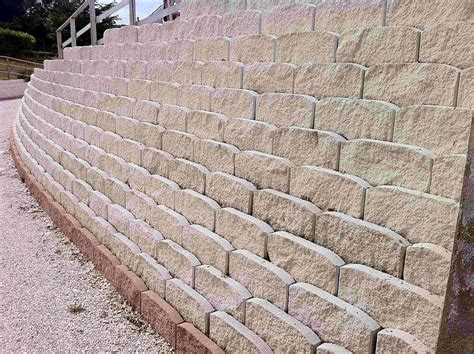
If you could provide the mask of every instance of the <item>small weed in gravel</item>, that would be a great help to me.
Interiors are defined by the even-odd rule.
[[[85,308],[80,304],[73,304],[68,307],[68,311],[73,314],[77,314],[81,313],[85,311]]]

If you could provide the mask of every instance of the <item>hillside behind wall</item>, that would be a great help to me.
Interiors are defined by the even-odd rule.
[[[94,246],[117,257],[116,272],[132,272],[142,278],[136,306],[156,314],[149,303],[171,305],[180,315],[163,333],[172,344],[180,346],[178,322],[183,320],[196,338],[207,336],[226,352],[390,353],[397,352],[433,352],[436,347],[454,237],[474,104],[474,4],[471,0],[411,1],[196,0],[184,1],[180,19],[160,25],[131,26],[105,31],[105,46],[66,48],[64,60],[45,61],[44,70],[35,70],[25,94],[14,130],[14,141],[24,165],[58,204],[97,240]]]

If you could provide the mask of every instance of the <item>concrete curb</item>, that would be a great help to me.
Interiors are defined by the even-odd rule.
[[[19,156],[13,136],[13,129],[10,140],[12,158],[21,179],[46,213],[50,216],[54,223],[81,251],[132,306],[150,325],[174,347],[177,353],[225,353],[214,342],[190,323],[184,321],[180,314],[160,296],[147,288],[144,282],[124,265],[101,243],[71,215],[67,213],[63,207],[55,201],[30,172]]]

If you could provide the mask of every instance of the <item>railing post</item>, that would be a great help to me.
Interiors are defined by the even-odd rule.
[[[63,54],[62,37],[62,31],[57,31],[56,34],[57,39],[58,55],[58,59],[63,59]]]
[[[130,25],[136,25],[136,0],[129,0],[129,19]]]
[[[10,62],[9,58],[6,59],[7,63],[7,80],[10,80]]]
[[[71,44],[72,48],[73,47],[77,46],[76,27],[75,19],[71,17],[70,23],[71,42]]]
[[[95,0],[88,0],[89,6],[90,22],[91,26],[90,30],[91,34],[91,45],[97,45],[97,32],[96,19],[95,4]]]

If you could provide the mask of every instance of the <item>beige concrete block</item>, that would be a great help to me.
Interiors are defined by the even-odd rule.
[[[179,244],[182,244],[183,232],[183,228],[189,225],[189,223],[184,216],[163,205],[158,205],[158,206],[151,208],[148,222],[151,226],[157,230],[167,239],[169,239]]]
[[[289,190],[290,169],[295,166],[294,164],[287,159],[255,151],[245,151],[235,155],[235,174],[236,176],[247,180],[256,185],[258,189],[268,188],[287,193]]]
[[[147,41],[146,45],[141,45],[139,48],[139,52],[140,60],[146,61],[163,60],[167,60],[167,52],[169,48],[168,44],[161,42]]]
[[[115,133],[121,136],[122,138],[127,139],[135,139],[137,134],[137,127],[139,122],[135,119],[133,119],[125,117],[117,117],[116,122],[116,126]]]
[[[393,128],[397,106],[386,102],[358,99],[336,98],[328,98],[319,101],[316,106],[315,113],[316,118],[314,128],[334,132],[348,139],[370,139],[392,141]]]
[[[333,170],[312,166],[301,166],[292,169],[290,180],[290,194],[295,196],[312,202],[319,208],[323,210],[334,210],[346,213],[358,218],[363,217],[366,191],[369,186],[369,184],[360,178],[350,175],[343,174]]]
[[[185,107],[192,110],[203,110],[207,111],[210,110],[210,106],[211,96],[214,89],[210,86],[196,85],[182,85],[178,88],[177,97],[177,104],[180,106]]]
[[[255,110],[256,100],[258,95],[254,92],[249,90],[245,90],[228,88],[221,88],[213,91],[211,98],[211,105],[210,110],[214,112],[223,114],[230,118],[237,118],[254,119],[255,115]]]
[[[276,41],[276,49],[275,62],[292,63],[297,65],[310,64],[322,64],[335,62],[336,51],[338,40],[338,36],[334,33],[322,31],[318,31],[298,33],[290,31],[286,32],[292,32],[278,37]]]
[[[139,123],[137,127],[137,133],[136,140],[147,147],[150,147],[160,149],[162,148],[161,137],[166,129],[164,127],[153,124],[147,123]],[[142,152],[142,158],[143,156],[143,150]]]
[[[143,100],[138,100],[135,104],[132,113],[132,117],[141,122],[145,122],[155,124],[157,123],[158,113],[159,115],[160,104],[156,102],[147,101]]]
[[[112,203],[112,201],[107,197],[101,193],[97,191],[93,191],[89,196],[89,204],[88,202],[89,207],[93,210],[96,215],[101,217],[105,219],[107,219],[107,213],[108,205]]]
[[[404,331],[398,329],[386,328],[377,333],[376,354],[392,352],[409,353],[409,354],[426,353],[430,352],[430,349],[412,335]]]
[[[186,123],[186,132],[193,134],[202,139],[212,139],[218,141],[222,141],[224,134],[224,128],[225,124],[228,119],[227,117],[221,114],[215,113],[199,110],[193,110],[188,113]]]
[[[434,294],[445,295],[451,262],[451,252],[440,246],[428,243],[419,243],[408,247],[406,252],[403,279],[408,282],[423,288]]]
[[[157,204],[161,204],[166,206],[169,208],[174,209],[174,193],[180,189],[178,185],[174,182],[164,177],[157,175],[151,175],[148,179],[146,183],[145,190],[146,194],[150,196]]]
[[[364,85],[364,81],[365,67],[357,64],[341,63],[333,63],[329,64],[313,64],[300,66],[295,70],[294,93],[310,95],[319,98],[334,97],[361,98]]]
[[[365,220],[390,228],[404,237],[413,243],[419,243],[430,242],[451,250],[454,237],[459,209],[459,203],[452,200],[406,189],[398,187],[386,187],[369,188],[367,195],[367,199],[365,213]]]
[[[344,260],[335,253],[328,249],[289,233],[282,231],[271,233],[268,237],[268,255],[270,261],[285,270],[298,282],[305,282],[313,285],[335,295],[337,290],[339,267],[345,264]]]
[[[107,132],[108,131],[113,133],[115,130],[117,116],[114,114],[109,112],[101,111],[100,112],[97,118],[97,126]]]
[[[191,190],[179,190],[174,193],[175,205],[175,211],[183,215],[189,222],[197,224],[207,228],[210,230],[214,230],[215,222],[215,211],[221,207],[213,200],[203,195]]]
[[[234,37],[242,35],[251,35],[260,33],[261,23],[261,11],[253,10],[246,10],[242,11],[238,11],[222,15],[222,20],[219,26],[219,33],[221,36]]]
[[[406,27],[389,27],[377,26],[379,27],[353,29],[342,34],[340,40],[337,50],[337,61],[357,63],[366,66],[388,63],[415,63],[418,59],[418,52],[420,36],[420,32],[414,28]]]
[[[429,150],[436,155],[441,156],[455,154],[465,154],[467,150],[469,138],[469,130],[473,116],[472,110],[447,107],[425,106],[411,106],[400,109],[397,113],[395,121],[393,141],[404,144],[420,146]]]
[[[466,163],[466,154],[454,155],[435,158],[433,166],[431,184],[429,193],[460,201],[464,178],[464,174]]]
[[[216,310],[227,312],[239,321],[243,323],[245,318],[245,314],[246,306],[245,301],[253,296],[239,283],[213,267],[208,265],[203,265],[195,268],[195,290],[206,298]]]
[[[153,291],[163,298],[165,297],[165,291],[166,281],[172,278],[171,275],[165,267],[156,262],[154,258],[148,254],[144,253],[140,253],[138,259],[139,275],[145,283],[149,289]]]
[[[341,153],[339,169],[342,173],[348,173],[358,176],[362,178],[372,185],[376,186],[383,185],[396,185],[420,191],[428,191],[429,189],[433,159],[433,154],[425,149],[412,146],[366,139],[353,140],[341,145]]]
[[[473,19],[473,5],[471,1],[467,0],[434,1],[424,0],[414,2],[409,0],[401,0],[393,3],[388,3],[387,10],[387,17],[386,22],[390,25],[398,25],[415,27],[420,29],[446,22],[467,21]]]
[[[185,107],[176,106],[175,105],[164,104],[160,106],[160,111],[158,115],[157,123],[167,129],[185,132],[186,130],[186,121],[187,115],[190,110]]]
[[[227,240],[204,227],[197,225],[192,225],[184,228],[183,233],[183,247],[193,253],[201,262],[201,263],[211,265],[223,273],[228,275],[229,267],[229,254],[234,248]]]
[[[398,234],[388,229],[341,213],[333,212],[327,212],[316,215],[315,235],[314,242],[335,252],[347,262],[363,264],[392,275],[396,277],[402,277],[405,252],[410,243]]]
[[[200,16],[189,19],[187,29],[184,33],[184,37],[194,39],[205,38],[218,37],[218,28],[221,21],[221,16],[213,15],[212,14],[200,13]]]
[[[257,120],[265,121],[279,127],[297,126],[301,127],[312,128],[314,121],[314,113],[317,100],[310,96],[275,93],[265,93],[257,97],[256,116]]]
[[[296,65],[284,63],[254,63],[245,65],[244,69],[243,88],[255,91],[258,93],[264,93],[268,92],[277,93],[293,93],[293,77],[297,70]],[[298,94],[303,92],[294,92]]]
[[[234,172],[234,163],[235,157],[240,151],[235,146],[208,139],[203,139],[195,142],[194,145],[194,161],[202,165],[212,172],[218,171],[233,174]]]
[[[316,348],[316,354],[351,354],[352,352],[338,345],[330,343],[323,343]]]
[[[105,181],[108,177],[106,173],[99,169],[94,167],[88,170],[87,173],[86,179],[87,183],[91,185],[93,189],[99,191],[104,194],[105,188],[104,189]]]
[[[142,166],[148,170],[151,174],[155,174],[160,175],[166,177],[168,176],[168,166],[171,160],[175,159],[172,155],[162,150],[154,148],[146,148],[142,153]]]
[[[177,21],[168,21],[162,25],[157,33],[156,38],[157,41],[167,41],[171,39],[182,39],[187,28],[188,22],[183,19],[178,18]]]
[[[164,105],[164,104],[177,105],[177,92],[180,85],[176,83],[163,81],[153,81],[150,90],[150,99]]]
[[[144,145],[133,140],[127,139],[123,139],[118,145],[118,149],[117,153],[119,157],[123,159],[127,162],[132,163],[139,165],[141,164],[141,157],[142,153],[145,149]]]
[[[292,4],[290,5],[278,6],[270,8],[270,9],[262,13],[262,33],[268,34],[279,35],[289,33],[308,32],[313,30],[314,26],[314,18],[315,8],[313,5],[305,4]]]
[[[117,152],[117,143],[121,138],[120,136],[116,134],[111,132],[106,131],[101,134],[100,139],[100,145],[99,147],[109,153],[116,154]]]
[[[171,61],[177,61],[181,60],[186,61],[193,61],[195,57],[195,41],[193,40],[178,39],[173,41],[173,44],[169,46],[167,53],[167,59]]]
[[[141,100],[150,100],[150,95],[151,83],[153,82],[146,80],[138,80],[134,79],[136,80],[131,80],[128,82],[127,89],[127,96]]]
[[[314,23],[315,30],[324,30],[339,33],[356,28],[367,28],[384,25],[384,18],[385,4],[383,0],[374,0],[352,1],[350,2],[337,0],[335,1],[326,1],[321,3],[316,7]]]
[[[272,304],[262,299],[254,298],[247,301],[246,308],[246,312],[245,325],[267,342],[274,352],[283,352],[306,353],[315,352],[315,348],[321,341],[317,335],[312,330]]]
[[[154,81],[171,81],[171,70],[173,66],[173,62],[165,60],[156,60],[146,63],[146,79]]]
[[[202,83],[204,85],[208,85],[217,88],[235,88],[239,89],[242,88],[243,82],[243,74],[244,64],[237,62],[210,61],[203,64]]]
[[[107,221],[118,231],[124,234],[128,232],[128,226],[131,221],[135,219],[134,215],[132,214],[123,207],[119,205],[115,204],[109,204],[108,207],[108,217]],[[105,245],[108,246],[110,245]]]
[[[181,10],[181,16],[186,19],[188,19],[206,14],[220,15],[224,14],[228,12],[234,12],[246,8],[245,0],[219,1],[221,0],[190,0],[183,4]]]
[[[255,34],[256,35],[240,36],[232,38],[230,49],[230,60],[233,61],[245,63],[264,62],[273,62],[274,60],[276,40],[276,36]]]
[[[149,222],[150,216],[150,210],[155,207],[156,207],[156,203],[151,198],[147,196],[143,193],[136,191],[130,191],[126,197],[126,209],[132,213],[137,219],[141,219]]]
[[[118,77],[112,77],[112,84],[111,82],[112,87],[110,91],[112,92],[109,92],[117,96],[127,96],[128,92],[128,85],[131,80],[126,78]],[[73,114],[73,110],[71,110],[71,114]]]
[[[394,277],[365,266],[350,264],[340,269],[339,297],[371,315],[381,326],[386,327],[398,328],[413,334],[433,350],[436,345],[442,312],[443,300],[440,296],[434,295],[425,290]],[[400,312],[400,305],[406,310]]]
[[[210,173],[208,169],[201,165],[187,160],[181,159],[175,159],[170,162],[169,179],[173,181],[178,184],[181,188],[186,189],[190,189],[202,194],[205,192],[206,176]]]
[[[206,62],[207,61],[229,61],[230,43],[230,39],[225,37],[218,37],[216,38],[205,38],[196,40],[195,47],[195,60]]]
[[[206,179],[206,195],[213,199],[223,207],[229,207],[234,208],[248,214],[251,214],[253,202],[253,194],[256,188],[252,183],[242,179],[223,172],[211,172]]]
[[[156,248],[159,241],[163,240],[163,235],[158,231],[154,229],[146,222],[142,220],[134,219],[129,224],[129,230],[127,235],[130,239],[133,242],[144,252],[145,252],[149,255],[154,256],[156,253]]]
[[[185,321],[192,323],[197,328],[205,334],[209,332],[209,314],[215,310],[210,303],[201,295],[192,288],[179,279],[171,279],[166,282],[166,289],[165,300],[178,311]]]
[[[180,84],[195,84],[200,85],[202,76],[202,69],[203,63],[198,61],[176,61],[172,63],[171,72],[171,80]],[[156,77],[157,80],[164,80],[164,78]]]
[[[169,153],[178,158],[192,159],[193,155],[193,144],[198,138],[191,134],[180,131],[174,130],[166,130],[162,135],[162,146],[163,150]]]
[[[93,210],[89,208],[86,204],[82,203],[78,203],[75,207],[74,212],[74,216],[79,223],[85,228],[89,230],[91,230],[91,220],[93,220],[96,216],[96,215]]]
[[[110,243],[105,245],[117,256],[121,263],[133,271],[136,271],[139,258],[141,251],[137,245],[136,245],[125,236],[121,233],[117,233],[110,239]]]
[[[273,138],[277,129],[274,125],[267,123],[247,119],[231,118],[226,123],[224,134],[224,142],[231,144],[242,150],[252,150],[259,151],[270,154],[272,153]]]
[[[85,182],[85,181],[77,179],[73,179],[75,180],[72,180],[72,193],[77,197],[78,201],[88,205],[89,202],[89,196],[93,191],[93,190],[90,185]]]
[[[364,98],[383,100],[402,106],[419,104],[430,105],[455,106],[456,98],[456,89],[459,79],[459,70],[450,66],[439,64],[422,64],[415,63],[411,64],[388,64],[374,65],[367,70],[364,87]]]
[[[295,2],[293,1],[295,0],[248,0],[247,3],[247,8],[250,9],[254,9],[265,10],[270,8],[274,6],[287,5]]]
[[[469,108],[474,109],[474,93],[472,89],[474,82],[474,68],[464,69],[466,70],[461,71],[460,81],[459,85],[458,92],[457,106],[461,108]]]
[[[210,316],[210,326],[209,337],[221,348],[229,353],[236,353],[240,352],[251,353],[263,353],[268,354],[273,352],[264,341],[237,320],[227,313],[220,311],[215,311]]]
[[[333,343],[344,347],[354,352],[369,352],[374,350],[374,339],[380,327],[368,314],[340,299],[312,285],[303,283],[297,283],[290,286],[289,291],[289,301],[288,314],[295,318],[312,329],[323,341]]]
[[[229,258],[229,275],[240,283],[250,291],[254,297],[260,297],[270,302],[286,312],[288,301],[288,288],[294,281],[290,274],[277,266],[261,258],[246,250],[238,250],[230,253]]]
[[[189,286],[194,287],[194,270],[196,266],[200,265],[199,261],[193,254],[186,250],[176,243],[170,240],[163,240],[157,243],[157,249],[155,259],[167,269],[173,277],[175,277],[181,280]]]
[[[132,79],[149,79],[147,71],[147,66],[148,66],[146,61],[133,60],[133,57],[127,60],[112,62],[116,64],[115,72],[110,73],[111,76],[123,76]],[[95,74],[100,74],[102,70],[98,70]],[[130,54],[133,56],[137,55],[137,53]]]
[[[295,127],[279,128],[274,136],[273,145],[273,154],[283,157],[289,160],[297,166],[306,165],[314,165],[337,170],[339,163],[339,152],[341,148],[341,143],[345,143],[345,139],[334,133],[303,128]]]
[[[269,189],[254,191],[253,208],[253,216],[266,222],[274,229],[287,231],[310,240],[314,238],[314,229],[315,215],[321,211],[311,203],[284,193]]]
[[[107,178],[104,182],[104,193],[107,197],[111,199],[113,203],[115,203],[125,207],[126,203],[126,195],[130,190],[127,184],[117,179],[112,177],[113,178]]]

